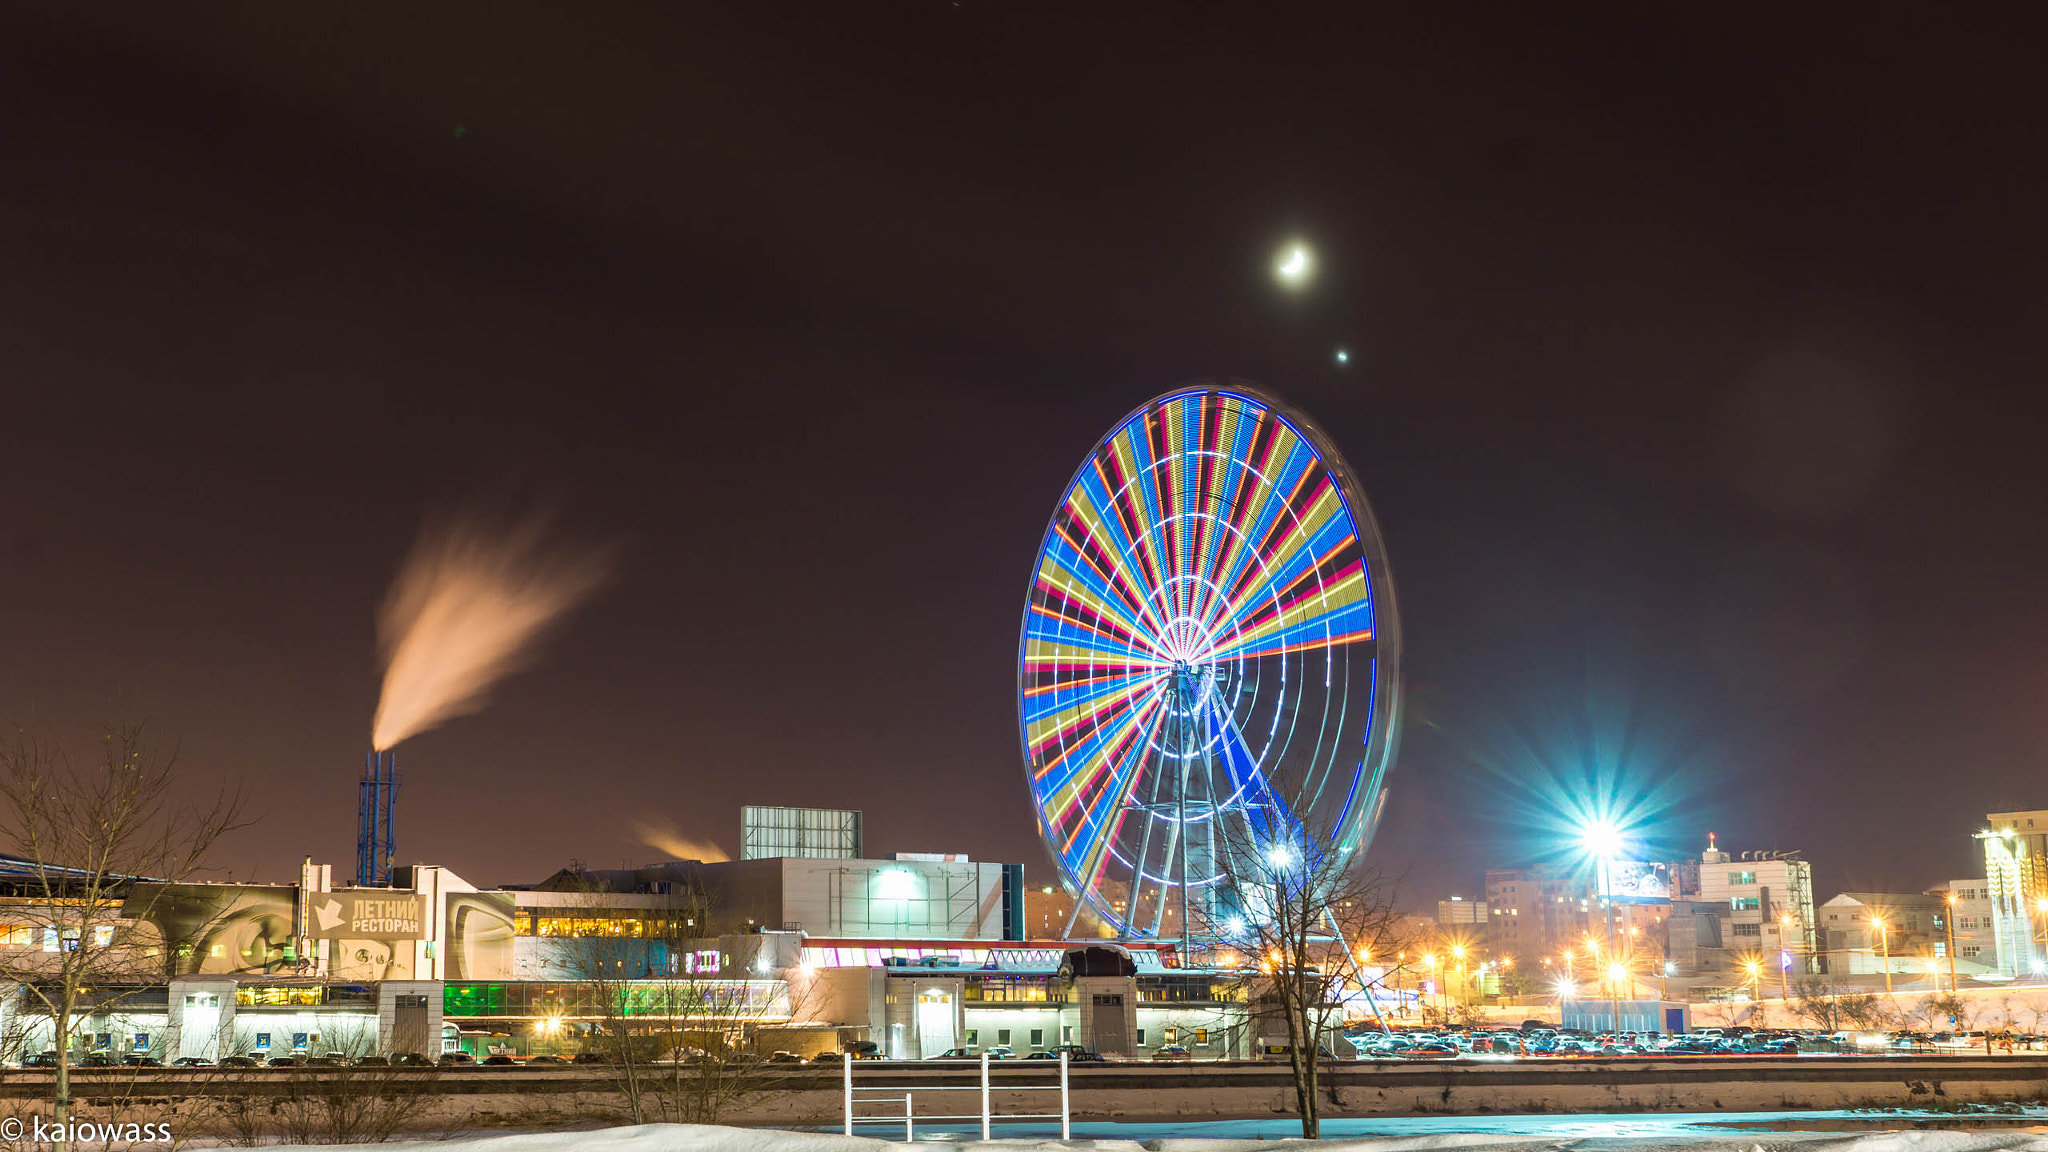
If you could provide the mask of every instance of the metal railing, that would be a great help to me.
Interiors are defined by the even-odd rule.
[[[914,1140],[914,1124],[921,1120],[928,1123],[980,1120],[982,1140],[990,1140],[993,1119],[1014,1120],[1057,1119],[1060,1123],[1060,1140],[1070,1139],[1069,1057],[1064,1051],[1058,1055],[1058,1084],[1005,1086],[1005,1092],[1058,1091],[1059,1111],[1055,1113],[997,1113],[993,1110],[989,1055],[984,1052],[979,1059],[979,1084],[980,1112],[958,1115],[916,1114],[914,1104],[915,1094],[956,1093],[975,1090],[970,1088],[907,1084],[855,1086],[854,1077],[855,1060],[850,1052],[843,1056],[844,1110],[844,1135],[853,1136],[855,1124],[903,1124],[906,1141]],[[893,1103],[899,1095],[902,1103],[901,1115],[855,1115],[858,1104]]]

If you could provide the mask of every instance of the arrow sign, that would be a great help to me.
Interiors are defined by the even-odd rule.
[[[318,921],[320,932],[324,934],[330,932],[345,919],[340,902],[332,899],[326,899],[315,905],[313,909]]]

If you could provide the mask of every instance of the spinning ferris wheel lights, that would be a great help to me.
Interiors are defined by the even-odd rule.
[[[1214,938],[1254,907],[1239,886],[1277,846],[1303,860],[1368,844],[1397,740],[1399,630],[1385,554],[1369,509],[1336,448],[1306,418],[1253,388],[1198,386],[1162,395],[1125,417],[1082,462],[1047,528],[1026,601],[1019,657],[1020,737],[1041,831],[1077,901],[1126,937]]]

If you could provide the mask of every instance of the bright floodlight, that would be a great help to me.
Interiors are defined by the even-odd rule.
[[[1291,854],[1285,845],[1275,845],[1269,851],[1267,855],[1270,863],[1276,867],[1285,868],[1291,864],[1292,860]]]
[[[1276,262],[1275,273],[1282,283],[1297,288],[1308,280],[1312,265],[1311,255],[1306,245],[1294,244],[1284,249]]]
[[[1339,365],[1348,363],[1349,356],[1347,350],[1339,349],[1335,354],[1336,361]]]
[[[1626,967],[1619,963],[1611,964],[1608,971],[1609,978],[1617,983],[1625,980],[1628,975],[1628,971]]]
[[[1620,830],[1610,821],[1600,819],[1589,822],[1581,829],[1580,840],[1583,847],[1596,858],[1611,859],[1618,855],[1623,845]]]
[[[1226,933],[1231,936],[1240,936],[1246,931],[1246,923],[1242,918],[1233,916],[1226,922]]]

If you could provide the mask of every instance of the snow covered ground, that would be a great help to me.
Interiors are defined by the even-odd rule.
[[[1538,1152],[1554,1148],[1587,1152],[1771,1152],[1795,1147],[1800,1152],[2048,1152],[2048,1110],[2034,1109],[2019,1113],[1800,1112],[1446,1117],[1325,1120],[1323,1142],[1309,1146],[1298,1138],[1299,1128],[1282,1118],[1184,1123],[1076,1123],[1071,1142],[1058,1141],[1056,1125],[1001,1125],[996,1139],[983,1144],[973,1132],[935,1127],[919,1133],[922,1149],[937,1141],[993,1152],[1278,1152],[1309,1147],[1332,1152]],[[912,1147],[898,1140],[827,1133],[680,1125],[650,1125],[587,1131],[490,1136],[416,1143],[357,1146],[364,1152],[802,1152],[885,1152]]]

